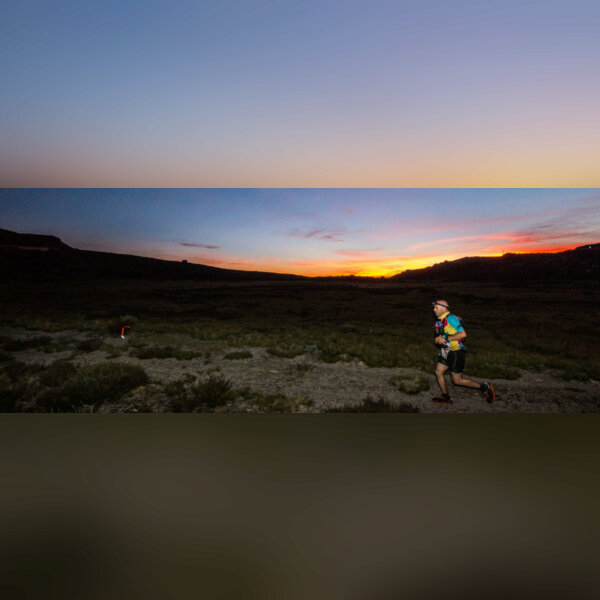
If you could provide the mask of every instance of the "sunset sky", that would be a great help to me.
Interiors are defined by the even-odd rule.
[[[0,187],[387,187],[598,187],[600,146],[600,3],[588,0],[346,0],[228,0],[210,1],[106,0],[99,2],[72,0],[4,2],[0,24]]]
[[[468,256],[492,256],[510,252],[558,251],[600,241],[600,190],[590,189],[163,189],[0,189],[0,227],[18,232],[56,235],[72,247],[140,255],[173,260],[182,260],[232,269],[254,270],[309,275],[392,275],[400,271]]]
[[[334,1],[226,0],[215,2],[128,0],[96,2],[31,0],[6,4],[0,20],[0,211],[0,227],[17,231],[58,235],[70,246],[180,260],[231,268],[317,275],[385,275],[465,256],[499,255],[505,252],[557,251],[600,240],[600,76],[600,3],[581,0],[512,0]]]

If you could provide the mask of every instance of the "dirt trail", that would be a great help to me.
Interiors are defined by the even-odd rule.
[[[160,384],[184,378],[187,374],[203,377],[216,372],[231,381],[233,389],[246,388],[265,395],[280,394],[293,398],[300,397],[313,401],[310,411],[321,412],[328,409],[355,406],[367,397],[384,400],[393,404],[406,403],[428,413],[535,413],[600,412],[600,381],[578,382],[561,380],[548,373],[523,372],[518,380],[494,380],[497,396],[496,402],[490,406],[479,392],[464,388],[451,387],[453,406],[436,405],[431,400],[438,392],[434,374],[425,374],[414,369],[386,368],[370,368],[357,359],[346,362],[326,363],[321,360],[317,351],[292,358],[282,358],[270,355],[264,348],[248,347],[230,347],[221,342],[186,340],[195,351],[210,354],[210,358],[202,357],[189,360],[167,359],[138,359],[129,355],[131,339],[122,339],[105,336],[104,340],[124,353],[112,360],[141,365],[145,369],[153,383]],[[87,353],[75,352],[69,349],[59,352],[46,353],[37,349],[14,352],[16,360],[47,366],[58,359],[69,359],[78,365],[92,364],[107,359],[107,352],[99,350]],[[22,340],[38,336],[50,336],[54,343],[71,343],[88,339],[90,335],[77,331],[65,331],[57,333],[36,332],[19,329],[0,328],[0,335]],[[415,394],[405,393],[389,381],[395,377],[425,380],[429,385],[429,389]],[[252,357],[233,360],[224,357],[232,351],[248,351]],[[175,344],[175,340],[169,340],[162,336],[159,345]],[[436,353],[432,352],[432,372]],[[181,348],[182,340],[179,335],[177,346]]]

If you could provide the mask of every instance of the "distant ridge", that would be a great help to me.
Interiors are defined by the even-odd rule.
[[[355,281],[371,280],[375,278],[353,276],[323,277],[305,277],[299,275],[225,269],[180,261],[172,261],[122,254],[74,249],[63,243],[58,237],[50,235],[26,234],[0,229],[0,281],[88,280],[95,279],[138,279],[248,281],[283,280]],[[556,253],[506,254],[501,257],[468,257],[436,264],[430,267],[416,270],[408,270],[387,279],[377,278],[377,280],[393,283],[432,281],[507,281],[517,282],[568,280],[600,280],[600,242],[580,246],[574,249]]]
[[[49,235],[27,234],[22,234],[3,229],[0,229],[0,247],[17,247],[23,249],[39,249],[43,250],[54,249],[69,249],[70,247],[65,244],[57,237]]]
[[[99,278],[110,279],[170,279],[238,281],[269,280],[302,280],[303,276],[254,271],[231,270],[180,261],[172,261],[122,254],[74,249],[63,243],[58,237],[47,235],[23,234],[0,229],[0,280],[5,281],[87,280]]]
[[[600,242],[578,247],[572,250],[554,253],[540,253],[518,254],[508,253],[500,257],[467,257],[452,261],[445,261],[426,268],[415,270],[407,270],[389,279],[396,281],[423,281],[427,280],[468,281],[478,280],[485,281],[542,281],[588,279],[600,279]]]

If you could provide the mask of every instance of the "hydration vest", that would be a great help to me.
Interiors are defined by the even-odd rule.
[[[448,335],[445,331],[445,327],[447,324],[447,315],[442,321],[438,320],[434,326],[434,339],[439,336],[441,336],[447,339]],[[461,317],[455,314],[455,315],[464,331],[465,328],[464,323]],[[436,347],[440,348],[445,347],[445,344],[439,344],[435,343]],[[466,347],[463,343],[460,347],[466,351]]]

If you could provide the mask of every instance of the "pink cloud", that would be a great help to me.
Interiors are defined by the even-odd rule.
[[[463,236],[450,238],[438,239],[411,245],[409,249],[411,250],[448,243],[459,242],[467,243],[471,244],[477,241],[493,239],[497,239],[512,240],[518,237],[511,233],[502,233],[500,234],[489,234],[469,236]]]
[[[457,230],[483,225],[497,224],[514,222],[537,218],[540,219],[564,216],[566,210],[562,209],[558,209],[520,215],[479,219],[462,220],[454,222],[441,219],[429,225],[418,227],[412,226],[402,223],[392,229],[373,236],[373,240],[389,239],[408,234],[417,235],[422,234],[442,232]]]

